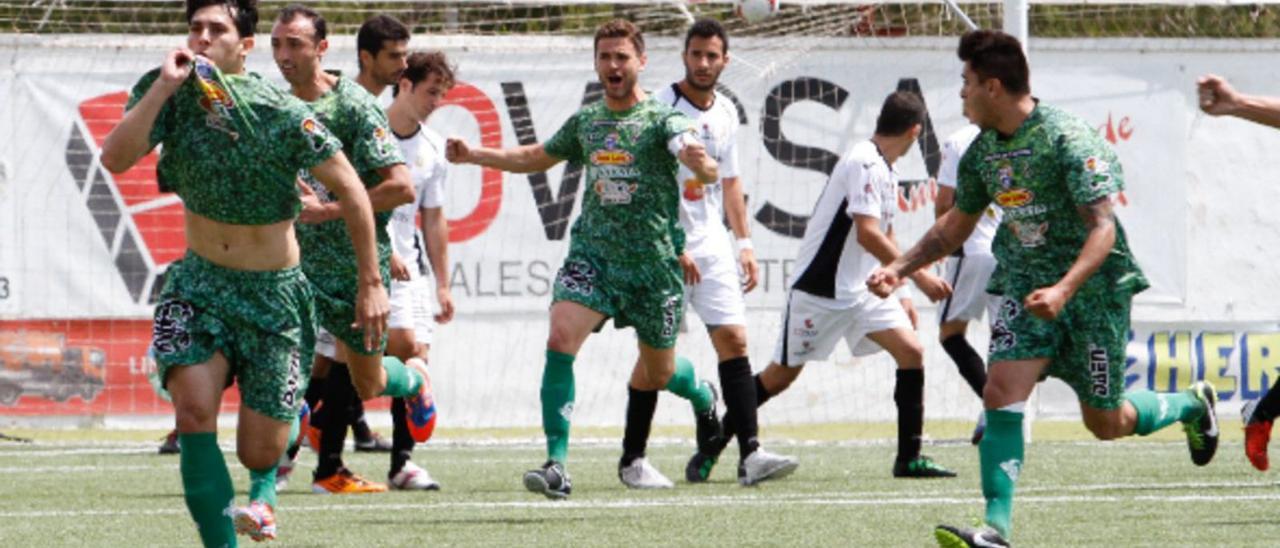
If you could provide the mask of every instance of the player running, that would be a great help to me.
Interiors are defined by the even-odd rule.
[[[188,46],[168,53],[161,67],[148,73],[133,87],[123,120],[104,141],[101,163],[113,173],[122,173],[162,143],[156,177],[183,198],[187,254],[169,267],[155,310],[152,348],[165,388],[172,394],[181,446],[180,467],[186,503],[205,546],[236,546],[236,529],[259,541],[276,537],[275,468],[302,402],[301,393],[308,377],[314,336],[312,290],[300,267],[293,222],[300,209],[297,173],[303,169],[338,199],[345,245],[352,249],[352,275],[362,281],[343,320],[365,339],[380,340],[388,311],[387,297],[378,274],[374,223],[369,202],[338,141],[304,104],[243,67],[246,55],[253,47],[258,12],[254,1],[187,0]],[[241,397],[237,433],[237,456],[250,472],[249,507],[234,508],[235,491],[215,435],[222,392],[234,375]]]
[[[298,230],[303,270],[314,287],[319,325],[334,338],[334,347],[318,346],[318,353],[336,360],[329,368],[322,420],[318,464],[314,474],[313,491],[321,493],[347,493],[385,490],[385,485],[368,482],[345,468],[341,459],[342,443],[349,421],[346,411],[350,406],[348,385],[354,384],[361,399],[371,399],[380,395],[413,396],[418,409],[407,417],[405,426],[425,438],[434,412],[422,360],[404,362],[394,357],[383,357],[384,340],[365,340],[343,319],[359,286],[352,270],[351,248],[344,244],[342,224],[333,222],[334,199],[304,173],[305,206]],[[328,45],[325,20],[314,9],[292,4],[282,10],[272,30],[272,48],[277,64],[295,95],[309,104],[323,122],[340,140],[369,193],[379,228],[378,243],[381,279],[389,279],[390,240],[384,230],[393,209],[414,199],[408,170],[390,133],[386,116],[372,95],[353,80],[322,70],[321,64]]]
[[[565,469],[574,396],[573,360],[587,337],[612,316],[616,327],[635,326],[640,357],[631,379],[631,387],[652,392],[667,387],[676,372],[674,345],[682,316],[683,282],[678,258],[684,249],[684,234],[679,225],[678,165],[686,165],[704,184],[718,181],[717,165],[700,142],[690,120],[671,107],[648,98],[638,84],[638,74],[646,64],[643,36],[634,24],[620,19],[601,24],[594,36],[595,69],[604,89],[604,100],[582,107],[548,142],[506,149],[470,148],[461,140],[449,139],[447,153],[451,162],[476,164],[521,173],[544,171],[564,160],[585,166],[590,192],[584,197],[581,215],[573,226],[569,254],[556,278],[541,393],[543,425],[547,438],[548,459],[542,467],[524,474],[525,488],[554,499],[568,497],[572,485]]]
[[[891,264],[873,273],[865,283],[878,294],[887,295],[905,277],[960,247],[993,201],[1002,207],[1005,217],[992,245],[999,263],[987,290],[998,298],[992,323],[989,372],[983,395],[988,427],[979,445],[982,486],[986,504],[985,524],[975,529],[940,525],[934,533],[940,546],[1007,546],[1010,535],[1014,486],[1023,469],[1023,414],[1026,401],[1038,380],[1050,374],[1072,386],[1080,400],[1083,423],[1098,439],[1109,440],[1136,434],[1147,435],[1181,420],[1194,464],[1205,465],[1213,458],[1218,442],[1214,389],[1203,381],[1178,394],[1158,394],[1143,390],[1124,392],[1125,353],[1132,296],[1149,286],[1127,245],[1124,232],[1112,210],[1111,195],[1123,190],[1123,174],[1116,155],[1088,123],[1057,108],[1039,103],[1030,94],[1028,65],[1020,43],[1011,35],[987,30],[966,33],[957,52],[964,65],[961,95],[971,120],[984,130],[960,161],[955,208],[943,215],[912,249]]]

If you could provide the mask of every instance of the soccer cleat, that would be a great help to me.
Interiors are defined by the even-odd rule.
[[[985,411],[980,411],[977,421],[970,440],[972,445],[978,445],[984,436],[986,424],[986,416]]]
[[[282,491],[286,488],[292,473],[296,466],[297,460],[297,452],[290,456],[290,451],[286,450],[281,456],[277,464],[277,476],[275,485],[277,491]]]
[[[423,377],[423,382],[418,394],[405,399],[408,410],[406,414],[406,422],[412,438],[418,443],[423,443],[429,440],[433,433],[436,423],[437,411],[432,392],[431,382],[424,366],[415,368]],[[410,362],[415,361],[422,362],[417,358],[411,358]]]
[[[181,450],[176,429],[168,433],[164,438],[158,449],[158,453],[162,455],[175,454],[179,454]]]
[[[567,498],[571,491],[571,478],[561,463],[549,459],[542,467],[526,472],[523,477],[523,482],[526,489],[532,492],[541,494],[552,500],[559,500]]]
[[[800,463],[793,457],[773,454],[761,448],[754,451],[741,461],[738,468],[738,478],[741,486],[752,486],[767,480],[784,478],[794,472]]]
[[[374,452],[389,453],[392,449],[392,443],[388,440],[376,432],[370,432],[370,435],[364,439],[356,439],[354,443],[355,451],[360,452]]]
[[[1212,385],[1201,381],[1192,385],[1189,390],[1191,394],[1205,405],[1205,412],[1195,419],[1183,423],[1183,428],[1186,435],[1191,457],[1193,463],[1199,466],[1207,465],[1214,457],[1218,445],[1219,431],[1216,416],[1216,392]]]
[[[625,466],[619,463],[618,475],[623,484],[632,489],[668,489],[674,487],[674,483],[650,464],[646,458],[641,457],[632,461],[630,465]]]
[[[344,467],[331,476],[314,481],[312,485],[312,492],[319,494],[361,494],[386,492],[388,488],[386,484],[369,481],[354,473]]]
[[[246,507],[236,507],[233,512],[233,521],[237,534],[247,535],[253,540],[257,542],[276,539],[277,535],[277,528],[273,510],[270,505],[260,501],[253,501]]]
[[[1008,547],[1012,545],[992,528],[984,525],[976,528],[962,528],[945,525],[940,525],[935,528],[935,538],[940,548],[966,548],[975,547],[979,548],[1002,547]]]
[[[1271,420],[1253,420],[1258,401],[1254,400],[1247,403],[1242,409],[1242,414],[1245,424],[1245,452],[1248,459],[1254,467],[1260,471],[1266,471],[1269,467],[1268,446],[1273,424]]]
[[[717,407],[716,403],[719,399],[718,391],[712,383],[704,381],[712,392],[713,400],[711,408],[702,414],[695,411],[695,417],[697,448],[700,453],[715,454],[715,449],[719,446],[722,435],[722,427],[721,422],[717,416]]]
[[[908,461],[897,460],[894,464],[892,472],[894,478],[945,478],[956,477],[956,473],[936,463],[928,456],[922,455],[912,460]]]
[[[707,481],[719,457],[702,453],[700,450],[692,456],[686,465],[685,474],[686,481],[693,483],[699,483]]]
[[[401,470],[389,478],[389,485],[391,489],[398,490],[406,490],[435,491],[440,489],[440,484],[430,476],[428,472],[411,461],[405,463]]]

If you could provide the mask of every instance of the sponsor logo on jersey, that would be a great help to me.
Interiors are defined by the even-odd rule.
[[[609,179],[602,179],[596,181],[593,187],[600,199],[601,205],[623,205],[631,203],[633,195],[638,188],[638,184],[624,181],[616,181]]]
[[[630,165],[634,162],[634,158],[629,152],[622,150],[597,150],[592,154],[591,159],[592,163],[597,166],[622,165]]]
[[[1019,208],[1027,205],[1034,201],[1035,196],[1033,192],[1027,189],[1015,188],[997,194],[995,198],[996,203],[1002,208],[1008,209],[1015,208]]]
[[[1089,354],[1089,373],[1091,381],[1091,392],[1094,396],[1105,397],[1110,396],[1111,392],[1109,369],[1109,361],[1107,353],[1105,349],[1091,343],[1088,350]]]
[[[1015,220],[1008,223],[1011,230],[1024,248],[1033,248],[1044,244],[1046,240],[1046,236],[1048,226],[1048,222],[1041,222],[1039,223]]]
[[[1091,156],[1084,160],[1084,171],[1091,177],[1090,185],[1092,189],[1097,189],[1111,181],[1110,167],[1109,162],[1095,156]]]
[[[1011,188],[1014,182],[1013,175],[1013,168],[1011,164],[1005,163],[997,169],[997,177],[1001,187],[1006,189]]]
[[[308,140],[314,150],[318,151],[322,150],[325,144],[324,134],[324,127],[319,120],[309,117],[301,121],[301,130]]]
[[[699,201],[704,199],[706,193],[704,184],[695,178],[684,180],[683,188],[684,186],[683,195],[684,199],[691,201]]]

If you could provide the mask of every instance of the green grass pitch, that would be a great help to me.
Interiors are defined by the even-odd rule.
[[[937,523],[967,524],[982,515],[976,449],[962,441],[929,443],[925,452],[962,475],[954,480],[894,480],[889,473],[893,451],[891,443],[846,440],[880,431],[861,426],[766,427],[766,447],[801,458],[801,467],[792,477],[750,489],[735,482],[736,447],[731,446],[709,484],[691,485],[679,480],[692,446],[689,429],[657,429],[650,460],[678,483],[673,491],[629,492],[617,481],[618,431],[580,429],[569,459],[575,490],[569,501],[553,502],[522,490],[521,472],[541,463],[543,453],[533,431],[453,432],[418,448],[415,459],[444,485],[440,492],[341,496],[312,495],[308,486],[315,455],[305,448],[294,481],[280,496],[278,547],[303,546],[929,546]],[[1123,443],[1090,442],[1078,424],[1039,422],[1017,495],[1014,542],[1020,546],[1276,546],[1280,541],[1280,489],[1272,475],[1255,472],[1244,459],[1238,428],[1231,424],[1215,461],[1203,469],[1192,465],[1177,430]],[[34,443],[0,442],[0,546],[195,546],[197,537],[183,504],[177,458],[154,455],[158,432],[8,430],[6,434],[36,438]],[[346,462],[356,471],[376,480],[385,476],[387,455],[349,452]],[[248,475],[224,443],[242,502]],[[964,425],[929,427],[959,437]]]

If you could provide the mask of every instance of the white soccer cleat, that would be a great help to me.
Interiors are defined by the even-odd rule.
[[[428,471],[418,466],[411,461],[405,463],[402,469],[389,479],[389,486],[394,490],[405,490],[434,491],[440,489],[440,484],[429,475]]]
[[[796,470],[799,464],[798,460],[793,457],[774,454],[760,448],[753,452],[739,464],[738,475],[740,484],[744,486],[751,486],[767,480],[778,479],[788,476]]]
[[[644,457],[635,460],[629,465],[619,467],[619,477],[623,484],[633,489],[668,489],[674,487],[674,483],[650,464]]]

